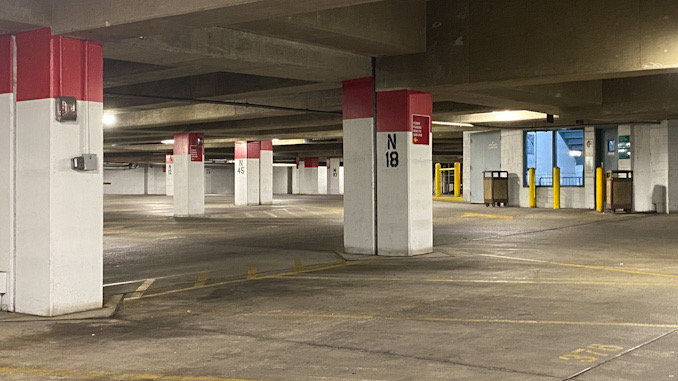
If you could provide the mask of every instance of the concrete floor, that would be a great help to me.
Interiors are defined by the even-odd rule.
[[[678,379],[678,233],[678,217],[662,215],[601,215],[588,211],[501,208],[434,202],[435,254],[409,259],[367,258],[344,262],[335,253],[342,250],[342,202],[340,197],[279,197],[272,207],[235,208],[227,197],[208,197],[208,219],[172,219],[170,199],[163,197],[106,197],[105,262],[106,294],[126,293],[125,303],[114,318],[94,320],[40,321],[11,314],[0,315],[0,380],[177,380],[181,381],[270,380],[669,380]]]

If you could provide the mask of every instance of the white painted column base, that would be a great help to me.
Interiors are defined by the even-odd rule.
[[[327,195],[337,195],[341,194],[340,183],[340,167],[341,159],[337,158],[331,158],[327,160]]]
[[[54,121],[55,99],[17,102],[16,222],[16,312],[45,316],[53,316],[102,307],[103,263],[103,132],[101,124],[103,105],[97,102],[78,102],[79,121],[62,123]],[[71,158],[81,155],[87,147],[89,152],[98,156],[98,167],[96,171],[80,172],[70,169]]]
[[[374,118],[363,118],[361,119],[347,119],[343,120],[344,148],[345,193],[344,200],[344,251],[348,253],[374,255],[376,251],[375,234],[375,208],[373,172],[374,163],[373,152],[373,138]]]
[[[273,201],[273,151],[269,150],[261,149],[259,163],[260,167],[259,172],[259,190],[260,194],[259,196],[261,205],[270,205]]]
[[[235,159],[235,205],[240,206],[252,206],[259,205],[260,201],[259,196],[259,181],[260,159]]]
[[[174,217],[188,217],[203,216],[205,212],[205,191],[204,168],[204,161],[191,161],[191,155],[174,155],[173,174],[174,204]]]
[[[14,248],[15,233],[14,228],[15,215],[14,200],[15,195],[14,188],[15,143],[14,103],[15,99],[14,94],[0,94],[0,310],[13,311],[14,307],[14,290],[10,285],[13,281],[13,266],[15,253]]]

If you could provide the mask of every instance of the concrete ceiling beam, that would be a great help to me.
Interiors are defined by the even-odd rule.
[[[602,82],[603,96],[603,102],[599,105],[582,105],[578,107],[571,107],[563,110],[563,115],[571,119],[593,120],[636,121],[668,119],[678,118],[678,110],[676,106],[678,102],[678,73],[669,75],[638,77],[607,80]]]
[[[379,62],[378,88],[409,88],[427,90],[444,87],[451,91],[471,91],[501,86],[510,87],[607,79],[678,71],[678,49],[675,44],[678,33],[678,8],[673,0],[583,1],[574,5],[570,2],[532,0],[510,1],[430,0],[428,4],[428,52],[421,54],[381,58]]]
[[[42,27],[49,26],[51,22],[51,11],[50,2],[45,0],[0,0],[0,34],[16,33]]]
[[[379,56],[417,53],[426,51],[426,0],[390,0],[295,15],[273,19],[232,25],[231,28],[255,33],[284,38],[296,41],[329,47],[371,56]]]
[[[175,126],[231,120],[263,118],[277,116],[295,115],[305,113],[300,109],[319,110],[341,110],[341,90],[329,90],[298,95],[259,99],[255,98],[239,100],[243,103],[260,104],[282,107],[294,108],[300,110],[277,110],[261,108],[208,103],[190,104],[182,106],[140,111],[117,114],[117,120],[116,127],[120,129],[130,128],[139,129],[167,126]]]
[[[146,1],[130,0],[52,0],[53,18],[52,28],[56,34],[66,34],[101,41],[108,41],[125,38],[159,34],[189,28],[200,28],[217,25],[222,26],[245,22],[288,16],[301,13],[311,12],[377,1],[379,0],[196,0],[189,1],[181,0]],[[91,12],[94,7],[97,12]]]
[[[255,34],[216,27],[175,32],[162,35],[128,39],[106,44],[104,50],[104,57],[118,60],[176,67],[184,66],[209,68],[213,71],[219,71],[321,82],[339,82],[343,80],[369,76],[371,72],[371,61],[369,57],[334,50]]]

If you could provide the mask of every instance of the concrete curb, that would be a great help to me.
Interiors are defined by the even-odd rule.
[[[13,322],[26,322],[49,321],[81,320],[100,319],[108,319],[113,317],[118,310],[123,301],[123,294],[113,295],[105,300],[103,308],[81,312],[51,317],[36,316],[14,313],[8,313],[6,317],[0,317],[0,323]]]

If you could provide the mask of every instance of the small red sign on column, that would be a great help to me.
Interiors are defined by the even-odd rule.
[[[191,161],[194,162],[202,162],[203,160],[203,146],[201,145],[191,145],[190,148],[190,153]]]
[[[430,142],[431,120],[430,116],[422,115],[412,115],[412,124],[413,144],[428,145]]]

